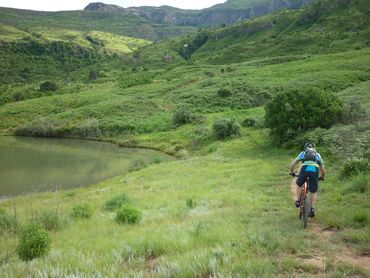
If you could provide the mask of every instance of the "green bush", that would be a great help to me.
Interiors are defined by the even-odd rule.
[[[247,118],[242,122],[242,126],[247,127],[252,127],[256,125],[256,119],[252,118]]]
[[[53,92],[57,90],[58,88],[57,84],[53,82],[49,81],[47,81],[40,84],[40,91],[45,92]]]
[[[190,198],[186,200],[186,206],[188,209],[192,209],[196,207],[196,202],[191,198]]]
[[[47,230],[51,231],[55,231],[60,230],[65,222],[57,209],[49,209],[44,211],[43,211],[37,216],[36,221],[43,227]]]
[[[125,193],[124,193],[117,195],[112,197],[112,198],[105,202],[104,207],[105,210],[112,211],[116,209],[121,207],[126,204],[131,203],[131,201],[127,194]]]
[[[179,126],[191,123],[192,121],[192,115],[190,109],[186,107],[180,107],[173,115],[173,125],[175,126]]]
[[[51,238],[47,231],[39,225],[35,223],[30,223],[22,229],[20,234],[18,247],[17,248],[17,253],[20,258],[25,261],[28,261],[33,259],[45,255],[49,251],[51,242]]]
[[[355,176],[361,173],[368,172],[370,169],[370,165],[369,160],[363,159],[359,159],[355,160],[350,160],[345,163],[341,171],[341,178],[352,177],[350,176]]]
[[[93,213],[93,210],[89,204],[76,204],[72,209],[70,215],[73,219],[87,219],[91,217]]]
[[[265,106],[266,113],[265,122],[267,127],[270,128],[270,133],[275,143],[281,144],[288,140],[292,139],[303,132],[317,127],[328,128],[337,122],[340,118],[343,111],[343,104],[334,94],[326,92],[311,89],[309,90],[292,90],[276,94]]]
[[[141,218],[142,214],[140,210],[132,206],[128,205],[124,205],[124,206],[120,208],[117,212],[116,217],[115,219],[117,223],[122,224],[134,224],[139,222]]]
[[[220,119],[215,121],[213,125],[213,130],[214,134],[217,139],[225,139],[234,136],[240,136],[241,134],[241,127],[239,123],[234,119],[230,119],[224,118],[226,119]]]

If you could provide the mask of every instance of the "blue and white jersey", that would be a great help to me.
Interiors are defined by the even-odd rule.
[[[305,161],[305,152],[301,152],[295,160],[304,163],[301,165],[309,165],[319,167],[319,166],[324,164],[323,159],[322,159],[320,154],[318,153],[316,153],[315,161]]]

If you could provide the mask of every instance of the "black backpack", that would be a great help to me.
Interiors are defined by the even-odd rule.
[[[312,161],[316,162],[317,160],[317,152],[315,150],[311,149],[310,149],[306,151],[305,152],[304,157],[304,161]]]

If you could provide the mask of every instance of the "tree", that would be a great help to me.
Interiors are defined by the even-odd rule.
[[[58,88],[57,84],[53,82],[49,81],[47,81],[40,84],[40,91],[45,92],[52,92],[57,90]]]
[[[293,138],[300,133],[317,127],[328,128],[337,122],[343,111],[343,103],[334,94],[322,91],[311,89],[306,90],[290,90],[276,95],[265,105],[266,114],[265,123],[268,128],[270,128],[270,133],[276,144],[281,144],[288,140]]]

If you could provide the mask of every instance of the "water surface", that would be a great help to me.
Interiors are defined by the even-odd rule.
[[[164,161],[172,160],[172,157],[157,151],[141,149],[127,148],[120,148],[114,144],[84,140],[64,139],[30,138],[20,137],[0,137],[0,197],[14,196],[27,193],[54,190],[67,189],[89,185],[96,183],[116,175],[127,173],[132,165],[139,161],[143,162]]]

